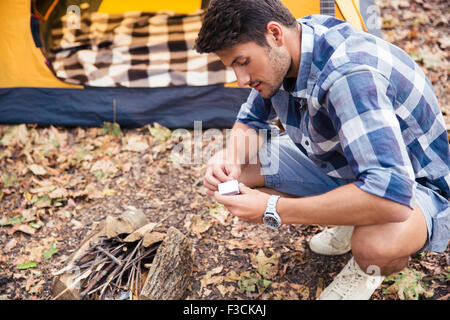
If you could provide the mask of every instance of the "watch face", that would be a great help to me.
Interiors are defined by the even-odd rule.
[[[272,229],[278,229],[278,228],[280,225],[280,221],[277,219],[272,215],[265,214],[263,218],[265,225]]]

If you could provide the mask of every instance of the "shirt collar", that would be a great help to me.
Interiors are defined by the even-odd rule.
[[[301,98],[307,98],[307,83],[310,73],[313,53],[314,43],[314,38],[313,29],[309,26],[299,21],[301,25],[302,30],[301,37],[301,56],[300,65],[297,77],[294,88],[292,88],[293,83],[285,79],[283,82],[282,88],[286,91],[290,92],[294,97]]]

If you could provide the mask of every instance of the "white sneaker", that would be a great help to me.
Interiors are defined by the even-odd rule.
[[[354,228],[353,226],[338,226],[333,228],[329,228],[312,237],[309,243],[309,245],[312,251],[318,254],[327,255],[339,255],[347,253],[351,250],[351,239]]]
[[[376,275],[369,275],[362,271],[361,269],[352,257],[344,268],[327,288],[325,288],[317,300],[368,300],[384,280],[384,276]]]

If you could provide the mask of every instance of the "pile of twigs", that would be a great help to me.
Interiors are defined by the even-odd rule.
[[[142,246],[143,238],[133,242],[125,242],[121,236],[116,236],[111,238],[103,239],[95,243],[90,243],[90,248],[74,262],[74,265],[79,268],[79,275],[75,281],[80,283],[81,292],[80,299],[115,299],[119,296],[123,296],[124,293],[138,296],[144,282],[143,275],[148,266],[152,262],[158,248],[162,241],[157,242],[146,248]]]

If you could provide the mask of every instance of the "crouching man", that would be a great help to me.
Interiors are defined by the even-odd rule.
[[[242,106],[232,131],[231,143],[209,161],[204,179],[207,193],[226,206],[232,214],[245,221],[263,223],[275,229],[284,224],[323,224],[336,226],[314,236],[309,244],[313,252],[327,255],[342,254],[352,250],[353,257],[335,279],[322,293],[319,299],[369,299],[385,276],[398,271],[406,266],[410,255],[426,250],[441,252],[447,248],[449,236],[450,158],[448,139],[442,114],[430,83],[421,70],[403,50],[381,39],[355,29],[348,23],[329,16],[314,15],[296,20],[279,0],[220,0],[211,2],[196,42],[197,52],[215,52],[225,65],[234,69],[239,85],[253,87],[248,99]],[[240,195],[222,196],[217,192],[217,184],[233,179],[240,180]],[[277,117],[286,130],[279,136],[273,122]],[[261,129],[270,130],[270,139],[263,140],[259,134]]]

